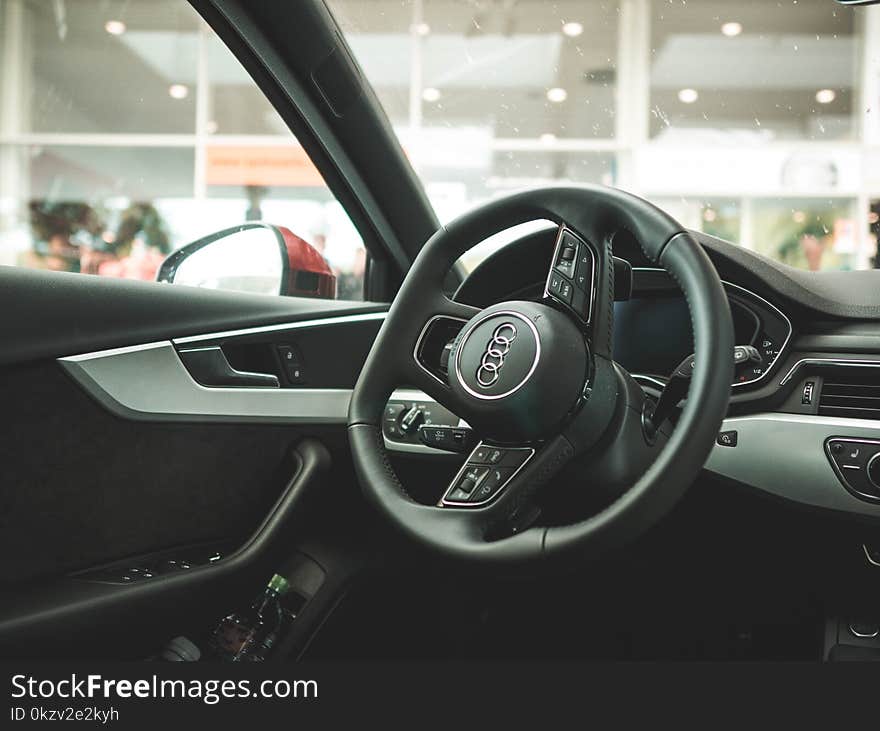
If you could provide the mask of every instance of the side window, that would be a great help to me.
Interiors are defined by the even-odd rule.
[[[295,138],[236,59],[185,0],[80,0],[61,4],[52,0],[0,0],[0,264],[155,281],[164,260],[190,243],[253,222],[265,222],[288,252],[289,288],[283,294],[362,299],[366,256],[360,236]],[[216,256],[202,256],[217,268],[264,274],[265,253],[254,230],[216,250]],[[202,286],[249,289],[244,280],[207,274],[195,274]]]

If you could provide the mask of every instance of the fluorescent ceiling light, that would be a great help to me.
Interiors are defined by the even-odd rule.
[[[548,90],[546,95],[548,100],[554,103],[559,103],[564,102],[567,98],[567,91],[563,88],[555,87]]]
[[[441,92],[436,88],[432,87],[429,87],[424,89],[422,93],[422,97],[424,101],[433,103],[439,100],[441,96]]]
[[[119,20],[108,20],[105,24],[104,28],[107,33],[118,36],[126,32],[126,27],[125,23]]]
[[[836,92],[831,89],[822,89],[817,91],[815,97],[817,102],[821,104],[829,104],[836,99]]]
[[[557,138],[555,134],[551,133],[544,133],[539,136],[539,141],[543,144],[549,145],[555,142]]]
[[[721,27],[722,34],[728,37],[735,37],[741,34],[743,30],[743,27],[741,23],[734,21],[724,23]]]
[[[563,24],[562,29],[563,34],[570,37],[575,37],[579,36],[583,33],[584,27],[582,23],[571,21],[573,22],[567,22]]]
[[[182,84],[172,84],[168,90],[169,95],[174,99],[181,100],[186,98],[189,93],[189,89],[186,85]]]
[[[697,101],[699,97],[698,92],[694,89],[690,88],[686,88],[678,91],[678,97],[681,102],[687,104],[691,104]]]

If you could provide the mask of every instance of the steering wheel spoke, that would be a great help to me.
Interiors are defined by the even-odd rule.
[[[465,463],[451,482],[440,502],[442,507],[478,508],[488,505],[501,495],[513,481],[514,476],[525,468],[536,452],[535,448],[528,446],[517,447],[497,446],[486,442],[480,441],[470,454]]]
[[[433,372],[420,363],[417,359],[417,355],[414,351],[413,356],[399,368],[401,383],[409,387],[422,391],[442,406],[454,413],[458,413],[461,409],[461,404],[445,383],[441,380],[442,374]]]
[[[527,445],[495,445],[480,441],[451,482],[439,504],[443,508],[480,510],[486,515],[486,538],[495,539],[517,533],[530,526],[541,513],[536,498],[541,489],[554,478],[575,455],[575,448],[565,437],[559,436],[543,444]]]
[[[470,320],[480,312],[479,308],[474,307],[466,304],[457,302],[447,297],[445,297],[441,300],[442,304],[435,313],[433,317],[446,317],[459,320],[466,322]]]

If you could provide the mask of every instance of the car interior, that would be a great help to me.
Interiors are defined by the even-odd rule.
[[[168,255],[153,282],[0,265],[0,402],[4,418],[0,448],[0,652],[5,658],[142,660],[156,656],[171,638],[184,636],[200,648],[220,618],[256,597],[274,573],[286,578],[285,626],[267,659],[273,662],[360,660],[880,660],[880,274],[876,271],[804,271],[684,224],[647,198],[611,186],[568,183],[503,192],[441,223],[331,7],[321,0],[292,3],[192,0],[192,7],[228,47],[296,137],[358,230],[367,252],[363,300],[333,298],[333,273],[289,221],[252,222],[197,241]],[[220,274],[206,251],[235,236],[251,257]],[[470,269],[461,259],[479,243],[510,230],[520,231]]]

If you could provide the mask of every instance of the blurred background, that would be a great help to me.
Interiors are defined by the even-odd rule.
[[[329,6],[385,109],[442,222],[511,189],[567,182],[610,184],[647,197],[684,223],[800,268],[849,270],[876,267],[880,211],[880,8],[846,9],[829,0],[435,0],[328,0]],[[360,237],[296,141],[239,64],[184,0],[0,0],[0,263],[152,279],[164,254],[196,238],[250,219],[285,225],[321,250],[340,278],[340,297],[361,297],[364,253]],[[502,235],[472,251],[464,262],[469,268],[507,240]]]

